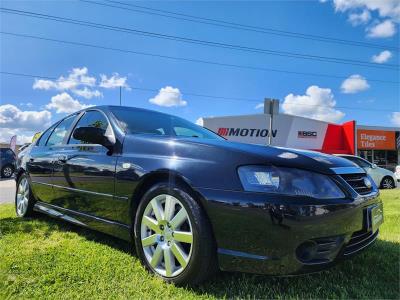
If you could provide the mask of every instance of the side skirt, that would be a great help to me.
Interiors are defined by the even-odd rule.
[[[55,218],[61,219],[73,224],[91,229],[102,232],[127,241],[130,242],[131,240],[130,228],[128,225],[104,219],[83,213],[70,210],[46,203],[39,201],[35,203],[34,208],[35,211],[43,213]]]

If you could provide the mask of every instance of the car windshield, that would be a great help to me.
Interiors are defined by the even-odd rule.
[[[121,128],[128,134],[147,134],[171,136],[184,137],[191,137],[211,139],[219,139],[223,140],[223,138],[211,131],[181,118],[157,112],[124,107],[114,107],[110,110],[116,118]]]

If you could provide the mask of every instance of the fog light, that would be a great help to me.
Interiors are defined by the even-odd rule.
[[[311,261],[314,259],[317,252],[318,244],[314,241],[309,240],[299,245],[296,250],[296,255],[298,259],[302,262],[306,263]]]

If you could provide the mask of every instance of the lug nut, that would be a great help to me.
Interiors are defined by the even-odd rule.
[[[167,246],[170,246],[171,242],[169,240],[167,244],[169,245]]]
[[[164,237],[162,235],[160,238],[161,241],[164,241]]]
[[[160,225],[160,229],[163,230],[164,230],[164,226],[162,225]]]

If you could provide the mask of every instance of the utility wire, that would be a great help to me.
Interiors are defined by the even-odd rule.
[[[231,101],[240,101],[245,102],[260,103],[261,101],[257,99],[251,98],[242,98],[222,96],[202,94],[201,93],[187,92],[181,91],[181,93],[185,95],[203,98],[207,98],[224,100]],[[335,107],[319,105],[305,104],[297,105],[299,104],[288,104],[291,106],[308,106],[326,108],[336,108],[354,110],[371,111],[375,111],[392,112],[395,110],[385,109],[375,109],[361,108],[341,106],[335,106]],[[57,80],[57,77],[51,76],[45,76],[22,73],[12,72],[0,71],[0,74],[32,78],[38,79],[37,78],[52,80]],[[136,87],[131,87],[131,89],[149,92],[159,92],[159,89],[154,88],[150,88],[142,87],[144,88]],[[172,92],[164,91],[167,93],[176,94],[176,92]]]
[[[165,17],[180,20],[203,24],[239,30],[287,37],[310,40],[329,43],[334,43],[344,45],[380,49],[384,49],[396,51],[400,51],[399,47],[387,45],[372,43],[342,39],[302,33],[280,30],[272,28],[249,25],[202,17],[180,13],[147,7],[130,3],[108,0],[107,3],[85,0],[80,0],[80,1],[92,4],[116,8],[129,11]]]
[[[357,60],[333,57],[306,54],[258,48],[251,47],[240,45],[229,44],[204,40],[195,39],[158,33],[139,30],[131,28],[127,28],[92,22],[43,14],[26,11],[4,8],[0,8],[1,12],[24,16],[72,24],[94,28],[122,32],[137,35],[149,37],[176,41],[180,42],[200,45],[247,52],[286,57],[310,60],[349,65],[354,65],[359,66],[376,68],[390,70],[397,70],[399,66],[394,64],[380,64]]]
[[[224,63],[213,61],[195,59],[189,58],[170,56],[159,54],[144,52],[135,51],[126,49],[117,48],[104,46],[79,42],[62,40],[43,37],[32,35],[22,34],[10,32],[0,31],[0,35],[1,34],[18,37],[35,39],[64,44],[67,44],[77,46],[81,46],[105,50],[114,51],[122,53],[132,54],[145,56],[154,57],[179,61],[212,65],[242,69],[257,71],[273,72],[289,74],[296,75],[322,77],[341,79],[347,79],[349,76],[339,75],[334,75],[319,73],[313,73],[294,71],[279,69],[234,64]],[[378,79],[367,79],[372,82],[376,82],[393,84],[397,84],[400,82],[394,81],[389,81]]]

